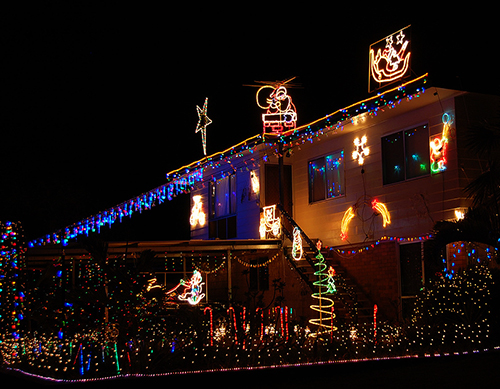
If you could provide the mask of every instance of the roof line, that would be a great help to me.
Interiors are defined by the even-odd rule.
[[[383,94],[390,93],[399,89],[428,77],[428,73],[392,88],[376,95],[357,102],[343,108],[337,110],[325,116],[308,123],[282,133],[279,137],[285,137],[309,127],[338,113],[349,109],[360,104],[362,104],[378,98]],[[167,173],[167,177],[171,175],[176,174],[184,170],[189,169],[209,161],[220,155],[222,155],[240,146],[248,143],[252,141],[256,141],[263,136],[259,133],[224,150],[205,157]]]
[[[315,120],[307,124],[302,125],[292,130],[289,130],[283,133],[282,136],[286,136],[291,134],[296,131],[299,131],[328,118],[338,113],[349,109],[360,104],[362,104],[375,99],[379,98],[381,94],[386,94],[407,86],[412,83],[419,81],[424,78],[428,77],[428,73],[425,74],[415,79],[409,81],[405,83],[399,85],[391,89],[387,90],[382,93],[376,95],[357,102],[352,104],[348,106],[337,110],[332,113],[325,116],[321,118]]]

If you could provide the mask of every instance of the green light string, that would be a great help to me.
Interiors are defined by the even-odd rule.
[[[116,363],[117,371],[117,375],[121,374],[120,373],[120,367],[119,363],[117,347],[116,343],[114,343],[114,348]]]
[[[314,318],[309,320],[309,323],[318,327],[316,333],[311,335],[318,336],[324,333],[337,330],[337,327],[333,326],[332,322],[335,317],[333,310],[334,303],[332,299],[324,296],[327,295],[332,295],[333,290],[328,283],[329,276],[325,272],[327,266],[321,253],[316,256],[317,261],[314,265],[318,267],[318,270],[313,274],[319,278],[313,284],[318,288],[318,292],[313,293],[311,297],[318,300],[318,305],[311,305],[310,308],[319,313],[319,318]]]

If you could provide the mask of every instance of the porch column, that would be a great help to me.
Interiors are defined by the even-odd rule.
[[[227,251],[227,260],[228,280],[228,299],[229,303],[232,303],[232,275],[231,256],[231,252],[229,248]]]

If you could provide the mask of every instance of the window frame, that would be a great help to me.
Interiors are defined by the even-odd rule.
[[[381,137],[381,146],[382,178],[383,184],[384,186],[396,184],[426,177],[431,176],[430,163],[430,147],[429,145],[430,141],[429,122],[421,122],[421,123],[388,133],[382,136]],[[425,155],[426,161],[426,172],[422,174],[409,177],[409,165],[407,161],[407,155],[408,151],[406,138],[408,131],[417,129],[423,127],[427,130],[426,143],[426,151]],[[398,180],[387,182],[386,173],[386,153],[384,150],[384,139],[395,135],[400,133],[402,137],[403,146],[402,150],[403,166],[402,165],[403,178]]]
[[[209,190],[209,214],[208,227],[209,239],[233,239],[237,237],[237,223],[236,218],[238,202],[237,199],[237,177],[236,173],[231,173],[214,181],[210,181]],[[228,192],[229,212],[217,216],[217,210],[216,206],[217,196],[217,184],[221,179],[229,178]],[[233,183],[235,187],[231,187]]]
[[[307,163],[308,191],[308,196],[309,204],[313,204],[324,201],[341,198],[346,196],[346,192],[345,159],[345,152],[343,148],[309,159]],[[314,178],[311,174],[311,164],[315,161],[322,159],[326,171],[327,167],[327,158],[331,156],[335,156],[340,153],[342,160],[342,175],[340,184],[341,192],[339,195],[329,196],[329,192],[327,182],[327,175],[325,171],[323,182],[323,192],[324,197],[320,199],[314,200],[313,192]]]

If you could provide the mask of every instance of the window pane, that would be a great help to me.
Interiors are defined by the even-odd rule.
[[[402,296],[416,296],[419,292],[422,285],[422,257],[421,242],[416,243],[400,245],[400,260],[401,282],[401,292]]]
[[[212,207],[211,216],[216,218],[236,213],[236,175],[233,175],[222,178],[216,181],[215,185],[211,188],[212,192],[212,201],[211,203]]]
[[[250,280],[249,281],[250,286],[250,290],[255,291],[262,291],[269,290],[269,271],[268,266],[264,266],[254,267],[258,264],[264,262],[269,258],[264,257],[257,260],[251,260],[250,264],[254,265],[249,269]]]
[[[405,180],[404,151],[403,136],[401,131],[382,138],[382,151],[383,173],[383,183],[388,184]]]
[[[340,151],[326,157],[326,179],[327,197],[330,198],[336,197],[345,194],[344,189],[344,152]]]
[[[407,179],[429,174],[429,135],[427,125],[423,125],[411,130],[405,131],[406,176]]]
[[[220,217],[229,214],[230,208],[229,209],[230,204],[229,199],[229,177],[224,177],[216,182],[215,199],[215,217]]]
[[[230,176],[230,213],[232,214],[236,213],[236,175],[234,174]]]
[[[309,162],[309,201],[313,202],[325,199],[325,192],[326,194],[325,185],[325,160],[323,157]]]

